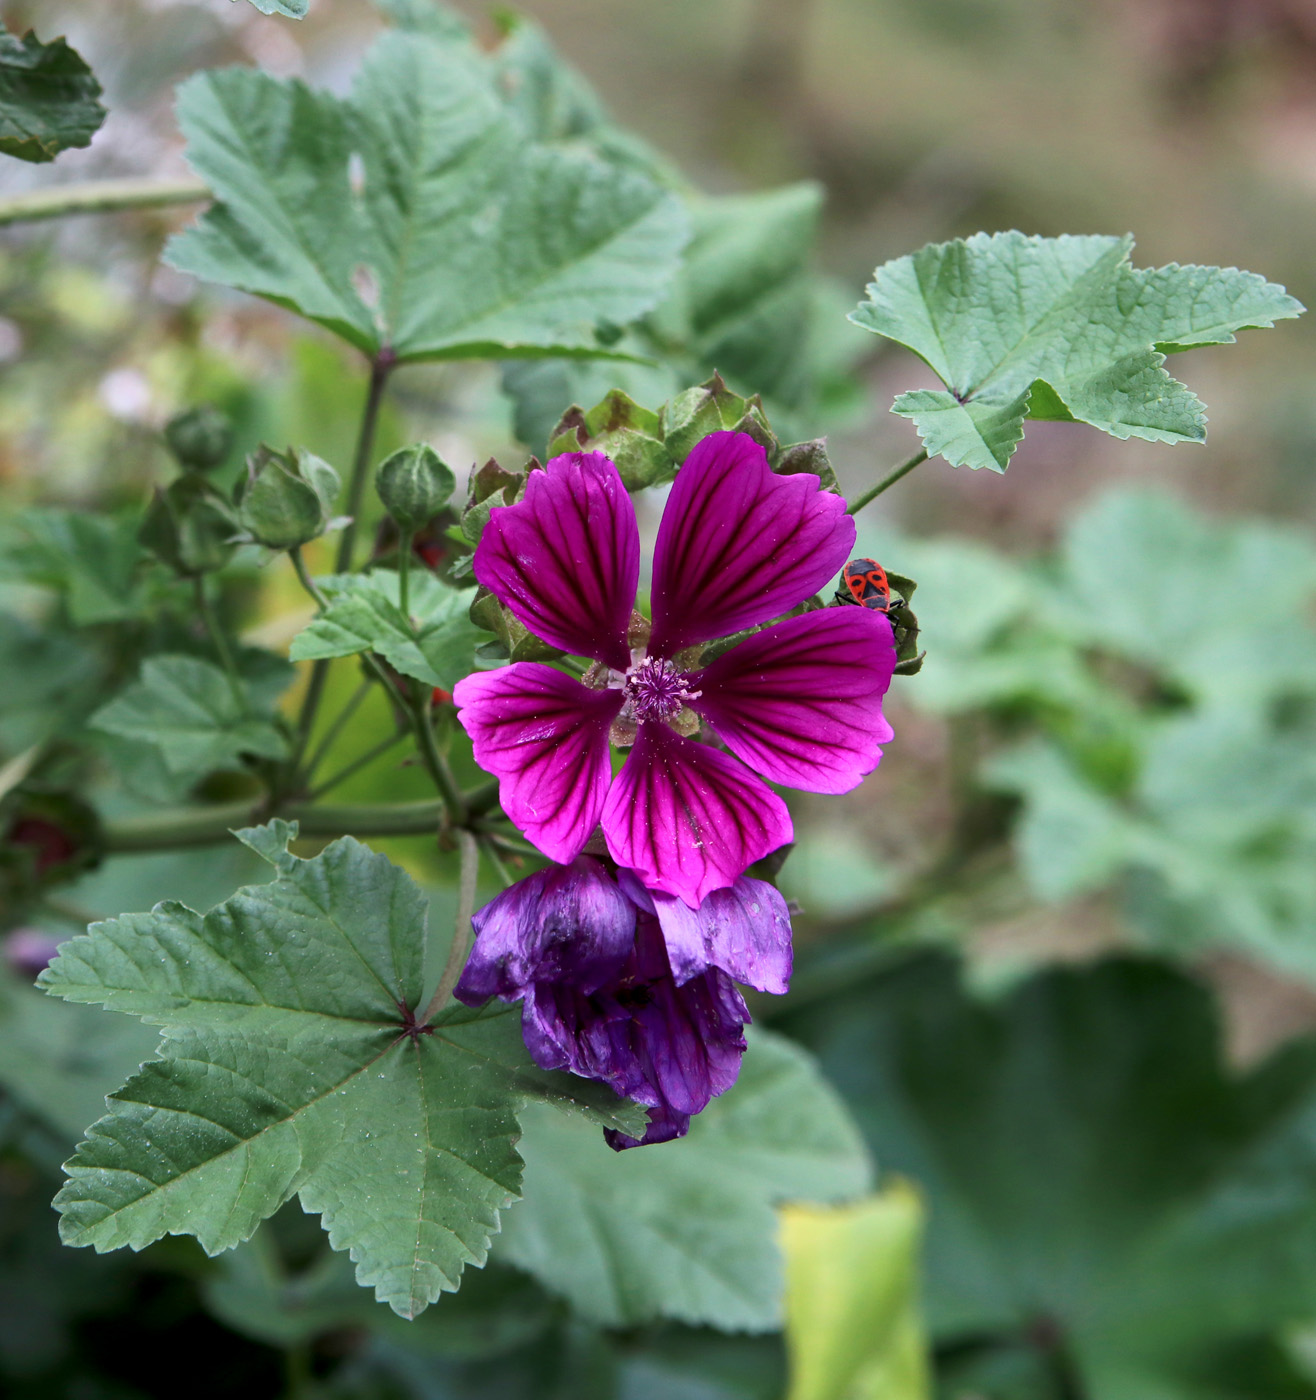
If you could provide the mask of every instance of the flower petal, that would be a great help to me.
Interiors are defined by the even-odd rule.
[[[881,709],[897,661],[891,622],[883,615],[856,607],[837,607],[803,614],[754,634],[689,678],[688,686],[699,697],[689,702],[733,753],[768,780],[808,791],[836,794],[852,790],[881,760],[881,745],[893,737]]]
[[[637,909],[595,859],[583,855],[568,866],[553,865],[514,884],[475,914],[472,921],[476,936],[470,957],[453,994],[467,1005],[478,1005],[495,995],[510,1001],[522,996],[528,984],[537,979],[570,981],[587,994],[617,978],[633,950]]]
[[[608,729],[623,700],[619,690],[591,690],[554,668],[536,663],[517,663],[499,670],[472,675],[459,682],[452,693],[460,721],[472,739],[476,763],[500,779],[502,809],[537,847],[554,860],[565,865],[579,856],[600,818],[611,775]]]
[[[770,884],[742,875],[728,888],[711,891],[695,911],[674,895],[645,890],[632,871],[621,870],[618,877],[622,889],[637,906],[656,915],[663,934],[674,979],[680,986],[712,966],[756,990],[783,995],[788,989],[792,965],[791,921],[784,897]]]
[[[537,637],[570,653],[596,658],[623,672],[630,663],[626,635],[638,584],[639,538],[634,509],[613,463],[600,453],[568,453],[553,459],[543,471],[531,471],[523,500],[514,506],[493,508],[474,555],[474,575]]]
[[[819,478],[808,473],[781,477],[771,472],[764,449],[744,433],[718,432],[699,441],[678,472],[657,535],[652,596],[653,629],[648,650],[665,658],[689,645],[727,635],[777,617],[818,591],[845,564],[855,541],[855,527],[840,496],[821,491]]]
[[[634,953],[616,983],[587,996],[570,983],[538,981],[527,988],[523,1011],[523,1035],[532,1057],[541,1068],[565,1070],[609,1084],[618,1094],[656,1108],[693,1115],[735,1082],[745,1047],[743,1027],[750,1017],[742,997],[729,978],[714,968],[678,988],[672,978],[661,933],[652,916],[638,922]]]
[[[793,831],[786,805],[734,759],[711,747],[682,737],[659,722],[641,723],[636,743],[609,791],[601,819],[608,849],[619,865],[635,871],[648,888],[680,896],[691,908],[697,908],[711,890],[729,886],[753,862],[792,839]]]

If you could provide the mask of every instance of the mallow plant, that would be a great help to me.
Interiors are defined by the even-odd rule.
[[[44,994],[150,1028],[69,1162],[56,1203],[65,1243],[108,1251],[190,1234],[212,1255],[235,1248],[295,1197],[380,1300],[411,1320],[492,1260],[524,1270],[589,1321],[621,1328],[662,1319],[756,1332],[781,1325],[783,1288],[772,1206],[855,1201],[872,1191],[872,1165],[859,1130],[807,1052],[751,1025],[751,1009],[790,993],[793,909],[776,885],[793,839],[790,794],[882,789],[890,687],[910,686],[938,636],[919,631],[901,557],[862,562],[868,588],[846,590],[858,512],[924,462],[1001,473],[1034,418],[1165,444],[1204,439],[1204,405],[1166,369],[1169,356],[1299,315],[1283,288],[1235,268],[1133,265],[1131,238],[984,233],[923,248],[879,266],[837,337],[867,332],[917,355],[944,385],[896,399],[922,446],[847,501],[819,437],[793,441],[773,425],[815,420],[820,398],[757,375],[755,358],[731,336],[714,364],[707,343],[660,336],[709,279],[690,277],[709,211],[647,146],[618,132],[532,28],[514,26],[489,50],[441,10],[393,3],[346,96],[241,67],[194,75],[178,89],[178,115],[205,208],[165,245],[170,267],[312,321],[360,355],[362,403],[357,438],[327,461],[300,443],[256,445],[232,471],[230,422],[209,404],[184,404],[165,434],[179,470],[128,518],[35,511],[14,517],[5,572],[59,595],[64,632],[97,681],[71,705],[55,641],[27,640],[39,702],[0,771],[5,918],[23,926],[88,867],[132,853],[245,846],[266,872],[203,912],[174,901],[96,922],[57,950],[25,942]],[[376,451],[392,383],[405,365],[492,360],[528,422],[551,390],[556,430],[511,461],[445,461],[429,442]],[[431,795],[358,805],[325,799],[349,774],[325,763],[341,736],[358,734],[361,760],[409,751]],[[308,620],[276,650],[239,636],[237,598],[254,565],[304,592]],[[60,94],[30,90],[32,138],[2,148],[36,160],[86,137],[90,74]],[[455,915],[436,925],[414,875],[367,842],[424,835],[456,876]],[[650,569],[644,571],[635,500],[665,492]],[[370,696],[385,699],[386,729],[364,731]],[[143,201],[137,189],[101,191],[99,208]],[[661,403],[635,398],[659,373],[673,384]],[[603,381],[612,391],[572,403],[576,387]],[[560,101],[528,102],[536,82]]]

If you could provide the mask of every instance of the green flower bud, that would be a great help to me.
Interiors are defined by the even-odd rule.
[[[375,480],[376,490],[388,513],[403,532],[415,531],[432,519],[448,502],[456,486],[454,474],[428,444],[413,444],[392,454],[377,469]]]
[[[214,406],[202,404],[174,416],[164,428],[165,441],[172,454],[185,469],[207,471],[218,467],[228,456],[233,444],[233,429],[228,416]]]
[[[320,536],[329,525],[340,483],[336,471],[321,459],[301,448],[292,448],[281,454],[264,445],[247,458],[247,474],[239,482],[236,498],[238,520],[252,540],[274,550],[289,550]]]
[[[229,561],[236,548],[239,524],[228,502],[203,479],[195,474],[187,474],[163,489],[157,489],[138,533],[142,546],[182,576],[195,576],[219,570]]]

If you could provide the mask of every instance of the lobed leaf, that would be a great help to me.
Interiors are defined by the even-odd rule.
[[[31,31],[21,38],[0,29],[0,152],[29,162],[48,163],[65,149],[88,146],[107,115],[99,100],[102,88],[83,59],[61,37],[43,45]]]
[[[217,769],[234,766],[247,754],[279,759],[287,754],[286,738],[271,720],[255,713],[249,700],[242,703],[224,672],[212,663],[191,655],[150,656],[142,665],[139,679],[91,717],[92,727],[118,737],[146,744],[157,752],[169,774],[195,779]]]
[[[241,68],[199,75],[179,89],[179,120],[188,141],[187,157],[215,192],[219,203],[169,244],[167,259],[183,271],[267,297],[324,325],[370,355],[387,347],[399,360],[609,353],[593,335],[597,322],[629,322],[655,303],[672,277],[687,230],[679,203],[650,179],[578,151],[538,144],[499,96],[489,64],[467,43],[442,43],[416,32],[387,33],[371,46],[347,100]]]
[[[468,619],[475,589],[455,591],[419,569],[409,581],[410,618],[400,610],[398,574],[378,569],[365,577],[346,575],[320,580],[320,586],[332,601],[323,616],[316,619],[293,640],[290,655],[293,661],[341,657],[373,650],[404,675],[447,690],[475,668],[474,652],[488,637]]]
[[[1169,353],[1232,341],[1240,329],[1268,327],[1305,309],[1281,287],[1238,269],[1171,264],[1154,270],[1131,267],[1132,236],[1028,237],[1014,231],[933,245],[878,267],[866,299],[849,317],[855,324],[907,347],[923,359],[947,387],[944,391],[917,390],[897,397],[893,411],[914,421],[930,454],[942,455],[952,464],[1003,471],[1022,437],[1026,417],[1089,423],[1118,438],[1170,442],[1204,440],[1206,410],[1193,394],[1162,367]]]
[[[93,926],[88,935],[68,943],[41,983],[67,1001],[99,1003],[163,1028],[162,1054],[119,1089],[67,1168],[69,1179],[56,1201],[65,1242],[105,1249],[143,1246],[167,1233],[192,1233],[210,1254],[235,1246],[295,1193],[307,1211],[321,1215],[333,1248],[350,1252],[360,1281],[402,1316],[412,1317],[457,1283],[466,1263],[482,1264],[502,1210],[520,1189],[517,1110],[526,1098],[548,1101],[590,1114],[595,1121],[635,1132],[640,1114],[598,1086],[536,1071],[527,1062],[515,1009],[445,1011],[431,1033],[417,1029],[411,1015],[422,996],[426,909],[422,894],[405,872],[349,837],[307,861],[285,850],[296,829],[278,822],[240,836],[277,869],[273,882],[241,890],[204,916],[174,902]]]
[[[525,1120],[526,1200],[507,1217],[496,1257],[528,1271],[590,1321],[607,1326],[633,1326],[663,1317],[730,1330],[764,1331],[780,1326],[783,1279],[772,1207],[783,1200],[838,1200],[861,1194],[871,1181],[871,1166],[843,1109],[806,1055],[777,1037],[759,1033],[752,1040],[737,1085],[693,1119],[687,1138],[668,1144],[615,1154],[587,1127],[536,1110]]]

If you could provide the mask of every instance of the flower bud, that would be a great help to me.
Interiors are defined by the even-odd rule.
[[[178,414],[169,421],[164,430],[165,441],[172,454],[185,469],[208,471],[218,467],[228,456],[233,444],[233,429],[228,416],[212,405],[202,404]]]
[[[189,473],[162,489],[157,488],[138,533],[142,546],[181,576],[194,576],[219,570],[229,561],[236,547],[238,522],[228,502],[201,477]]]
[[[446,505],[456,487],[454,473],[428,444],[413,444],[392,454],[379,466],[375,478],[376,490],[388,513],[403,531],[411,532],[425,525]]]
[[[239,522],[252,540],[274,550],[289,550],[320,536],[329,525],[339,486],[338,474],[326,462],[301,448],[290,448],[283,454],[263,445],[247,458],[247,473],[239,483],[236,501]]]
[[[696,444],[711,433],[737,427],[744,417],[749,406],[746,400],[728,390],[720,375],[715,374],[702,385],[684,391],[673,398],[665,407],[663,417],[664,440],[667,450],[676,463],[682,463]]]

